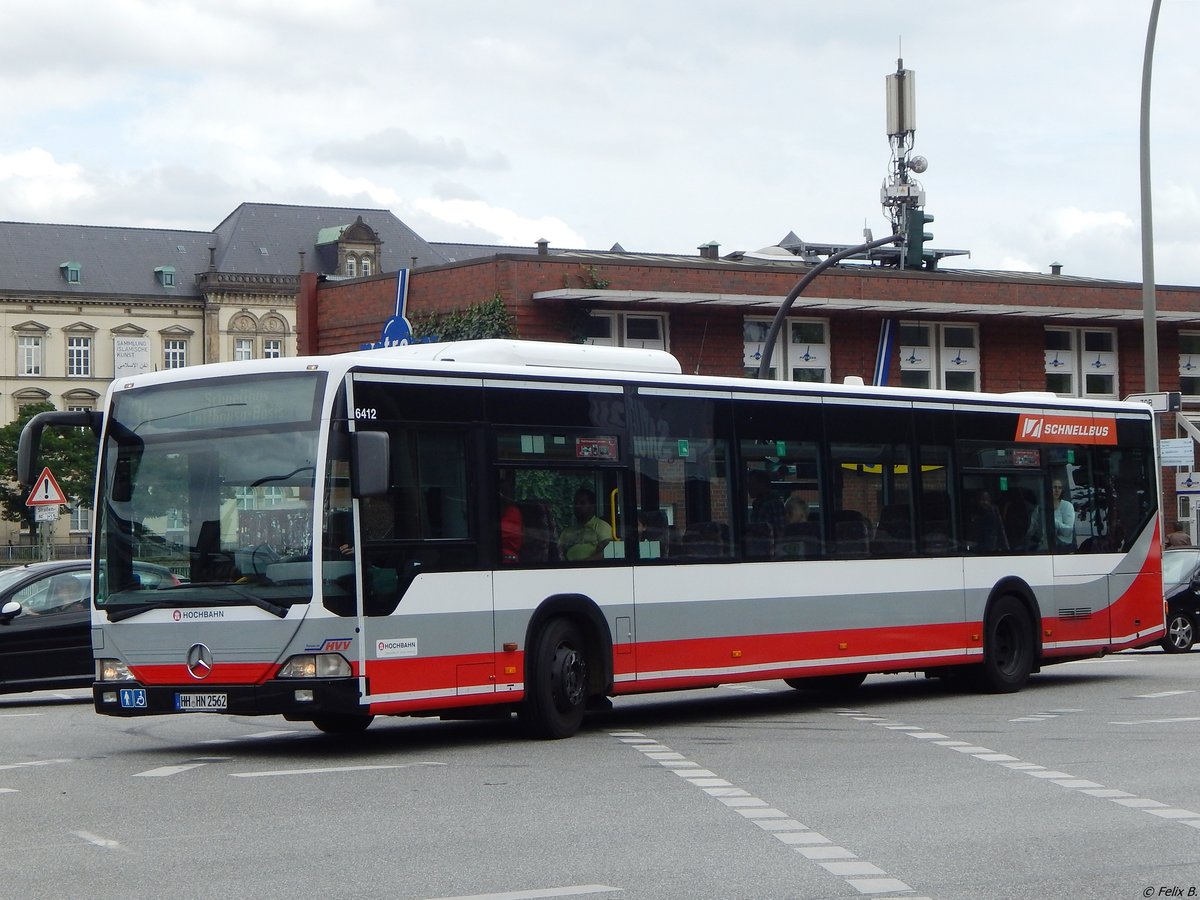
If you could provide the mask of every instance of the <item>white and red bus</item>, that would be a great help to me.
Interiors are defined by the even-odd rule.
[[[481,341],[392,348],[333,356],[215,364],[120,379],[112,385],[103,413],[45,413],[25,429],[20,465],[23,479],[35,470],[38,438],[46,424],[92,424],[100,433],[93,617],[96,711],[120,717],[203,711],[307,720],[328,731],[360,731],[377,715],[517,713],[542,737],[564,737],[576,731],[586,710],[625,694],[779,678],[796,688],[856,687],[868,673],[963,674],[988,691],[1016,691],[1043,665],[1150,644],[1164,632],[1154,419],[1144,405],[1029,394],[1000,395],[686,376],[665,352],[511,341]],[[154,590],[137,579],[140,562],[169,566],[185,583]]]

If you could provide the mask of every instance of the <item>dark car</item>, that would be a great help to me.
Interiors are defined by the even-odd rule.
[[[31,564],[0,570],[0,693],[56,688],[89,686],[95,679],[90,627],[91,571],[88,560],[62,560]],[[149,589],[181,583],[167,568],[138,563],[136,570],[143,587]]]
[[[1167,602],[1166,634],[1161,643],[1166,651],[1179,653],[1191,651],[1196,635],[1196,626],[1200,619],[1200,548],[1194,547],[1164,549],[1162,561],[1162,573],[1164,588],[1164,596]]]

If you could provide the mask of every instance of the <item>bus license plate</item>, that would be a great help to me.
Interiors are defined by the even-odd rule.
[[[175,708],[179,711],[222,711],[227,709],[227,695],[222,693],[176,693],[175,698]]]

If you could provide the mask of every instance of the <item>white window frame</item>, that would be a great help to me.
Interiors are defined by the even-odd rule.
[[[831,355],[829,339],[829,321],[824,319],[797,317],[788,317],[776,340],[771,356],[770,379],[775,380],[805,381],[813,383],[829,383],[831,379]],[[765,346],[764,342],[773,320],[747,316],[743,321],[744,371],[747,376],[756,377]],[[820,340],[809,338],[799,339],[798,329],[811,330],[815,325],[820,331]],[[810,372],[818,377],[797,380],[796,375],[801,371]]]
[[[263,351],[262,358],[267,359],[275,359],[282,358],[283,354],[282,347],[282,341],[278,339],[263,339]]]
[[[44,339],[41,335],[17,334],[17,376],[22,377],[33,377],[42,375],[43,361]]]
[[[1070,391],[1056,391],[1059,396],[1090,398],[1118,398],[1120,389],[1119,374],[1118,336],[1116,328],[1046,326],[1046,334],[1054,333],[1067,336],[1068,349],[1045,349],[1045,374],[1070,375]],[[1088,336],[1103,336],[1112,349],[1104,350],[1088,347]],[[1095,391],[1095,377],[1111,377],[1111,391]]]
[[[255,342],[253,338],[234,338],[233,359],[238,361],[254,359]]]
[[[968,390],[954,384],[951,375],[970,374],[973,385],[968,392],[981,391],[981,375],[978,324],[968,322],[902,322],[900,323],[899,350],[902,385],[948,390]],[[972,346],[966,346],[948,341],[949,332],[967,331],[971,334]],[[911,340],[914,330],[925,333],[923,342]]]
[[[665,314],[627,313],[623,312],[592,312],[589,316],[591,322],[608,321],[608,336],[585,336],[585,343],[601,346],[617,346],[664,350],[668,350],[667,327],[667,318]],[[630,324],[639,324],[653,320],[658,334],[658,338],[638,337],[630,337]]]
[[[1200,332],[1190,331],[1181,331],[1179,335],[1180,349],[1178,356],[1178,370],[1181,392],[1188,396],[1200,396]],[[1192,343],[1198,348],[1194,351],[1184,349],[1185,343]]]
[[[367,277],[371,275],[373,270],[371,258],[364,255],[361,261],[361,274],[363,277]]]
[[[174,369],[187,367],[187,339],[165,339],[163,343],[163,349],[164,369]]]
[[[345,259],[344,269],[346,277],[357,277],[357,259],[351,255],[347,255]]]
[[[66,341],[66,372],[68,378],[86,378],[91,377],[92,371],[91,363],[92,359],[92,338],[87,336],[68,335]]]

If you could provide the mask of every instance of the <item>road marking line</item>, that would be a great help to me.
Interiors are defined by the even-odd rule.
[[[49,765],[53,764],[73,762],[73,760],[67,759],[49,759],[2,765],[0,765],[0,770],[9,770]]]
[[[551,898],[603,893],[624,892],[621,888],[605,885],[576,885],[553,888],[496,893],[437,898],[437,900],[535,900],[535,898]]]
[[[1171,807],[1165,803],[1147,798],[1141,798],[1127,792],[1105,787],[1099,783],[1040,766],[1022,762],[1013,757],[981,748],[966,746],[966,742],[950,740],[930,742],[937,746],[945,746],[986,762],[996,763],[1005,768],[1051,782],[1066,789],[1108,800],[1119,805],[1151,814],[1168,821],[1172,821],[1200,829],[1200,814],[1184,809]],[[865,720],[854,710],[827,710],[838,715],[847,716],[860,721]],[[1198,721],[1200,717],[1179,720],[1149,720],[1154,721]],[[876,721],[871,723],[884,728],[891,723]],[[920,731],[900,731],[916,738]],[[1143,724],[1139,723],[1109,723],[1114,724]],[[881,887],[881,892],[892,889]]]
[[[306,769],[276,770],[253,772],[231,773],[232,777],[248,778],[259,777],[320,774],[333,773],[398,769],[426,766],[445,766],[447,763],[429,762],[418,762],[405,764],[366,765],[333,767],[321,767]]]
[[[782,810],[768,805],[766,801],[732,785],[708,769],[680,769],[680,762],[663,760],[659,764],[699,787],[784,844],[791,847],[806,858],[815,862],[831,874],[842,877],[844,881],[862,894],[874,895],[892,892],[914,893],[913,889],[898,879],[887,877],[888,873],[845,848],[835,845],[831,839],[801,823]],[[643,746],[629,742],[633,738],[646,738],[641,732],[613,731],[609,735],[639,751]],[[863,717],[866,721],[912,733],[915,728],[885,721],[875,717]],[[670,750],[661,744],[654,744],[655,749]],[[850,876],[881,876],[868,878]]]
[[[16,793],[20,791],[18,789],[4,788],[0,788],[0,793]]]
[[[1140,695],[1135,695],[1135,699],[1156,699],[1160,698],[1187,694],[1196,692],[1190,688],[1186,690],[1172,690]]]
[[[1170,724],[1182,722],[1187,722],[1200,721],[1200,717],[1176,717],[1174,718],[1152,719],[1125,721],[1115,721],[1107,723],[1114,725],[1133,725],[1156,724]]]
[[[31,712],[33,713],[0,713],[0,718],[17,717],[35,717],[42,716],[44,713]]]
[[[91,844],[105,849],[120,850],[124,849],[120,843],[114,840],[101,837],[92,833],[84,831],[73,831],[72,834]]]
[[[168,777],[174,775],[203,766],[206,763],[191,763],[178,765],[164,766],[142,772],[136,773],[131,777]]]

